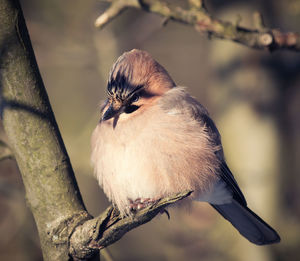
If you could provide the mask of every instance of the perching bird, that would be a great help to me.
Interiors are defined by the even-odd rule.
[[[135,49],[120,56],[111,69],[107,86],[108,98],[102,108],[100,121],[92,135],[92,163],[98,180],[108,198],[120,211],[124,215],[128,214],[130,204],[134,204],[139,208],[160,198],[172,195],[176,193],[188,190],[194,191],[189,200],[208,202],[246,238],[256,245],[272,244],[280,241],[279,234],[247,207],[246,201],[238,185],[225,161],[219,132],[207,111],[199,102],[187,93],[186,89],[176,85],[165,69],[146,52]]]

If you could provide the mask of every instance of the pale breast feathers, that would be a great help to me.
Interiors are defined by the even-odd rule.
[[[118,123],[114,130],[110,124],[101,124],[95,129],[92,140],[92,162],[95,168],[95,173],[101,185],[111,201],[115,202],[122,211],[128,204],[128,198],[134,199],[141,197],[157,198],[185,190],[195,190],[194,197],[207,192],[219,178],[216,174],[220,164],[215,152],[221,151],[221,145],[214,142],[211,135],[220,135],[214,131],[214,126],[208,126],[209,121],[205,120],[208,116],[206,109],[202,106],[181,88],[177,87],[166,92],[158,102],[142,114],[131,119],[130,124],[126,121]]]

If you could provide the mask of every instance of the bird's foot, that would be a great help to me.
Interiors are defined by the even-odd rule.
[[[166,214],[168,219],[169,220],[170,220],[170,216],[169,212],[165,209],[162,209],[160,212],[161,215]]]
[[[158,199],[144,198],[139,198],[135,200],[133,200],[129,199],[129,203],[130,203],[129,207],[130,211],[135,212],[139,210],[147,207],[154,204],[158,201]]]
[[[135,200],[129,199],[130,206],[129,204],[129,210],[134,213],[141,209],[145,208],[151,205],[153,205],[160,200],[157,198],[152,199],[150,198],[139,198]],[[166,214],[169,220],[170,220],[170,216],[168,211],[166,209],[162,209],[161,211],[160,209],[160,214]]]

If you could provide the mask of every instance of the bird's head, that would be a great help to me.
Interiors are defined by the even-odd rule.
[[[175,84],[165,69],[158,63],[145,51],[134,49],[132,51],[126,52],[119,57],[111,69],[107,85],[107,90],[108,98],[102,114],[102,121],[106,121],[123,113],[129,114],[144,109],[148,106],[150,106],[161,96],[170,89],[175,86]]]

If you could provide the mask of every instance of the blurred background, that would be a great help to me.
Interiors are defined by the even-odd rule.
[[[97,215],[107,207],[108,203],[92,174],[90,163],[90,135],[99,118],[99,101],[105,98],[106,81],[110,67],[123,52],[135,48],[146,50],[165,67],[178,85],[187,86],[190,93],[208,108],[222,135],[225,153],[228,163],[247,199],[249,206],[275,228],[281,236],[282,242],[274,246],[260,247],[251,244],[238,234],[235,229],[207,204],[195,204],[190,210],[170,209],[171,221],[164,215],[130,232],[109,248],[115,261],[154,260],[162,261],[197,260],[207,261],[232,260],[253,260],[257,261],[286,260],[300,260],[300,116],[300,53],[280,51],[274,53],[253,50],[235,43],[214,39],[198,33],[190,27],[171,21],[164,25],[164,18],[137,10],[127,10],[99,32],[92,26],[95,20],[109,4],[94,0],[22,0],[21,2],[38,63],[52,106],[73,166],[86,207],[91,214]],[[42,259],[37,232],[32,216],[26,205],[25,193],[20,175],[14,160],[0,161],[0,260],[25,261],[37,261]],[[266,26],[287,31],[299,31],[300,17],[300,0],[273,0],[234,1],[206,0],[209,11],[216,17],[234,22],[242,18],[240,25],[253,27],[253,11],[259,11],[264,15]],[[5,140],[5,135],[1,129],[1,138]]]

